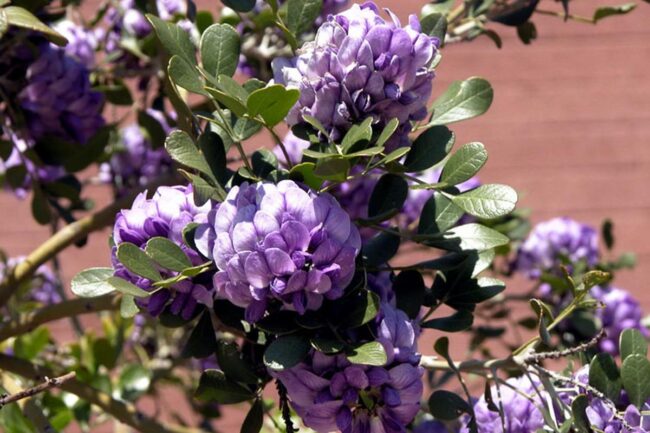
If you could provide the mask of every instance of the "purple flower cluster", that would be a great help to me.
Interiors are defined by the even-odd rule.
[[[532,382],[528,377],[508,378],[507,383],[511,386],[499,385],[498,391],[495,384],[491,390],[491,395],[498,408],[502,403],[503,411],[503,420],[505,424],[505,432],[499,412],[490,410],[488,403],[483,395],[475,404],[474,409],[479,433],[534,433],[545,426],[543,415],[538,407],[544,407],[545,403],[541,398],[547,394],[537,381]],[[470,431],[467,424],[470,420],[466,418],[459,433],[466,433]]]
[[[202,263],[200,255],[183,243],[182,234],[183,230],[190,222],[204,223],[210,206],[208,203],[200,207],[195,205],[191,186],[176,186],[174,187],[159,187],[151,199],[147,199],[145,192],[138,195],[130,209],[122,210],[117,216],[113,231],[113,240],[116,246],[112,249],[112,259],[115,275],[128,281],[147,291],[152,290],[151,281],[132,273],[121,264],[116,256],[117,248],[122,242],[130,242],[143,249],[149,239],[159,236],[167,238],[181,247],[194,266]],[[187,319],[192,316],[198,303],[212,306],[213,292],[209,286],[195,283],[191,280],[183,280],[168,289],[163,289],[146,298],[139,298],[138,302],[153,316],[159,315],[168,305],[171,312]],[[176,274],[166,270],[164,277],[170,277]]]
[[[22,300],[34,302],[44,305],[51,305],[63,301],[57,287],[61,287],[61,283],[49,266],[44,264],[38,267],[28,284],[26,289],[21,289],[20,295]],[[4,278],[7,271],[13,268],[25,260],[25,257],[14,257],[0,263],[0,279]]]
[[[101,164],[99,177],[103,182],[112,183],[118,187],[118,195],[123,194],[128,189],[135,186],[144,186],[154,179],[163,174],[172,172],[172,159],[164,148],[153,149],[150,141],[138,124],[132,124],[121,130],[121,140],[123,148],[114,153],[109,162]],[[159,121],[167,135],[171,130],[162,112],[148,108],[147,113]]]
[[[319,29],[315,41],[304,46],[302,53],[295,60],[275,59],[274,64],[275,80],[300,89],[301,97],[286,119],[290,125],[301,123],[303,114],[313,116],[321,122],[334,140],[340,140],[351,125],[359,123],[370,116],[379,127],[396,117],[399,121],[399,128],[386,146],[392,148],[408,144],[408,134],[412,128],[410,122],[425,119],[427,112],[426,103],[431,93],[434,74],[430,66],[436,54],[439,43],[437,39],[422,33],[418,19],[411,15],[408,26],[402,27],[397,17],[389,11],[391,21],[383,20],[375,3],[369,2],[361,6],[355,4],[350,9],[328,18]]]
[[[602,324],[602,328],[606,331],[606,336],[600,340],[599,345],[600,350],[607,352],[615,356],[619,354],[619,349],[618,345],[620,334],[626,329],[637,329],[648,338],[650,333],[646,327],[642,325],[643,312],[639,303],[628,291],[614,287],[608,287],[602,288],[598,286],[591,289],[590,293],[594,298],[602,303],[602,308],[596,309],[596,315],[600,320]]]
[[[583,261],[590,267],[596,265],[599,259],[598,236],[596,230],[589,226],[565,217],[559,217],[539,224],[535,227],[519,249],[515,265],[517,270],[523,272],[531,278],[537,278],[544,272],[558,273],[560,265],[567,263],[575,263]]]
[[[275,185],[270,183],[244,184],[232,188],[223,203],[208,216],[209,221],[197,229],[196,244],[202,254],[213,259],[219,270],[213,278],[217,296],[246,309],[246,320],[253,322],[261,318],[272,300],[278,300],[284,307],[301,313],[319,308],[324,298],[335,299],[341,296],[355,273],[355,258],[360,250],[361,242],[358,231],[333,197],[328,194],[317,195],[304,190],[292,181],[284,180]]]
[[[343,355],[327,355],[314,350],[306,361],[290,369],[271,373],[280,380],[287,389],[292,406],[307,426],[319,433],[338,431],[345,433],[385,432],[390,433],[405,433],[407,425],[412,421],[419,410],[423,388],[422,379],[423,369],[418,365],[420,357],[417,352],[416,341],[418,332],[404,312],[384,302],[374,324],[374,332],[386,351],[388,359],[384,366],[372,366],[353,364]]]
[[[75,59],[90,69],[94,67],[96,62],[95,57],[95,52],[98,46],[98,35],[101,35],[101,31],[88,29],[69,20],[64,20],[57,23],[53,28],[60,33],[68,40],[68,44],[64,48],[67,55]]]

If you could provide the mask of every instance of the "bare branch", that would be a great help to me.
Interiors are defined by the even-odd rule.
[[[44,382],[40,384],[16,393],[0,397],[0,409],[6,405],[27,398],[33,397],[33,396],[51,389],[59,387],[64,383],[76,377],[76,372],[69,372],[68,374],[53,378],[45,377]]]

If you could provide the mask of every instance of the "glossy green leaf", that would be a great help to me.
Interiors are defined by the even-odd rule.
[[[589,371],[589,385],[598,390],[615,403],[619,400],[622,387],[622,382],[619,370],[614,360],[610,354],[606,353],[598,353],[591,361]]]
[[[487,160],[488,155],[482,143],[473,142],[464,145],[455,152],[449,159],[443,168],[440,178],[440,182],[443,182],[449,185],[456,185],[466,181],[473,177],[483,166]]]
[[[260,115],[267,125],[271,127],[276,125],[285,118],[289,111],[299,99],[300,93],[298,89],[288,89],[278,83],[255,91],[250,94],[247,101],[248,114],[253,117]]]
[[[131,318],[139,313],[139,308],[135,302],[135,298],[131,295],[123,294],[120,303],[120,313],[121,317],[126,318]]]
[[[366,265],[371,267],[376,266],[381,266],[387,263],[387,261],[394,257],[398,250],[400,245],[401,239],[398,235],[382,231],[374,235],[363,244],[361,255],[365,258]]]
[[[238,12],[244,12],[242,13],[250,12],[255,6],[257,0],[221,0],[224,5]]]
[[[485,184],[459,195],[447,195],[455,205],[459,207],[469,214],[484,219],[493,219],[507,215],[514,210],[518,199],[516,191],[512,188],[506,185],[494,184]]]
[[[152,25],[159,40],[163,46],[171,56],[177,55],[192,65],[196,65],[195,48],[191,41],[188,33],[178,25],[174,23],[167,22],[151,14],[145,15]]]
[[[235,73],[239,61],[240,47],[240,37],[238,32],[231,26],[227,24],[213,24],[204,31],[201,37],[200,46],[201,58],[204,69],[210,74],[215,77],[222,75],[231,76]]]
[[[40,327],[32,331],[25,333],[17,337],[13,345],[14,355],[22,359],[31,360],[37,357],[40,352],[47,346],[50,340],[50,333],[46,327]]]
[[[214,185],[208,182],[200,176],[183,170],[178,170],[182,175],[191,182],[194,190],[194,197],[195,203],[199,206],[201,206],[209,200],[213,200],[217,202],[222,202],[225,200],[226,194],[225,190],[219,185]]]
[[[148,297],[150,294],[137,286],[119,277],[111,276],[105,281],[117,291],[121,293],[131,295],[137,297]]]
[[[118,385],[121,397],[126,400],[133,401],[146,392],[149,388],[151,381],[152,371],[139,364],[129,364],[122,370],[118,379]]]
[[[408,195],[408,184],[405,179],[397,175],[388,173],[383,175],[379,180],[375,186],[370,197],[368,207],[368,215],[369,219],[377,219],[384,220],[391,217],[400,211]]]
[[[460,310],[450,316],[446,317],[432,319],[422,323],[420,327],[434,329],[446,332],[456,332],[463,331],[471,327],[473,323],[473,315],[470,311],[464,310]]]
[[[470,413],[470,407],[466,401],[456,394],[445,390],[437,390],[431,394],[428,403],[431,414],[437,419],[445,421],[454,421],[464,413]]]
[[[192,264],[187,256],[177,244],[164,237],[153,237],[147,243],[145,249],[146,255],[148,256],[162,267],[173,271],[180,272],[187,268],[192,267]]]
[[[60,46],[65,46],[68,42],[66,38],[62,35],[39,20],[37,17],[27,10],[18,6],[7,6],[2,8],[4,17],[9,26],[13,26],[35,31],[41,33],[50,41]]]
[[[221,89],[210,87],[206,87],[205,90],[217,101],[236,115],[240,117],[246,113],[247,109],[244,102],[243,102],[231,93]]]
[[[31,207],[32,214],[34,218],[37,223],[43,225],[47,224],[51,221],[52,217],[52,211],[49,204],[48,200],[45,194],[42,189],[38,185],[33,183],[32,186],[33,190],[32,194]]]
[[[452,148],[455,140],[455,134],[443,125],[440,125],[429,128],[417,137],[412,146],[403,164],[409,172],[416,172],[423,171],[442,161]]]
[[[341,143],[343,153],[346,154],[352,149],[354,145],[360,142],[364,143],[369,142],[372,137],[372,124],[373,118],[368,116],[362,123],[358,124],[352,125],[344,137]]]
[[[418,228],[418,233],[423,235],[443,232],[454,226],[464,214],[463,210],[457,206],[448,198],[442,194],[435,193],[425,204],[421,213]]]
[[[272,342],[266,350],[264,354],[264,364],[272,370],[281,371],[292,367],[298,364],[306,357],[311,347],[309,341],[302,336],[290,334],[292,335],[281,336]]]
[[[376,146],[383,146],[392,136],[397,129],[399,125],[399,120],[396,118],[392,118],[386,125],[378,137],[376,141]]]
[[[622,364],[621,370],[621,374],[623,386],[632,403],[640,410],[643,405],[650,397],[650,362],[645,356],[638,354],[633,354],[626,357]]]
[[[470,223],[453,228],[447,231],[444,235],[444,239],[456,243],[457,248],[464,250],[475,250],[479,251],[494,248],[502,245],[506,245],[509,241],[507,237],[499,232],[477,223]]]
[[[571,403],[571,410],[573,417],[573,425],[577,433],[592,433],[591,423],[587,415],[586,410],[589,406],[589,401],[588,397],[584,394],[579,394]]]
[[[223,187],[227,184],[231,173],[227,167],[226,149],[222,139],[218,134],[210,131],[206,131],[200,135],[198,142],[198,146],[211,170],[212,178],[216,179],[217,183]]]
[[[298,164],[293,167],[290,172],[290,177],[295,180],[301,181],[314,190],[319,190],[323,183],[323,179],[319,177],[315,174],[315,164],[311,162],[306,162],[304,163]]]
[[[137,246],[128,242],[119,243],[117,250],[117,258],[128,270],[137,275],[148,279],[154,282],[162,280],[162,277],[155,264],[149,256]]]
[[[376,294],[367,290],[362,290],[342,300],[345,304],[340,311],[341,315],[332,319],[342,326],[348,328],[355,328],[363,325],[375,318],[379,310],[380,304],[380,299]]]
[[[196,68],[181,57],[177,55],[173,55],[170,59],[168,67],[168,75],[175,84],[191,92],[207,96],[208,92],[204,88],[204,84]]]
[[[397,308],[403,311],[412,319],[416,319],[420,312],[426,293],[426,287],[422,275],[417,270],[404,270],[397,275],[393,282],[393,288],[395,295]]]
[[[636,3],[632,2],[628,2],[620,5],[612,6],[604,6],[600,7],[594,12],[593,19],[594,22],[597,22],[602,19],[610,16],[627,14],[636,8]]]
[[[167,138],[165,142],[165,147],[172,158],[179,163],[188,167],[195,169],[204,174],[212,178],[212,172],[205,158],[200,152],[189,135],[185,131],[175,130]]]
[[[216,335],[213,326],[209,311],[204,311],[190,334],[181,354],[182,358],[188,358],[192,357],[197,358],[204,358],[214,354],[217,343]]]
[[[248,384],[255,384],[259,382],[259,379],[247,361],[242,358],[242,354],[240,353],[236,344],[219,340],[216,345],[216,355],[218,364],[229,379]]]
[[[268,177],[270,173],[278,168],[278,160],[275,154],[271,151],[267,149],[259,149],[252,154],[251,160],[253,172],[258,177],[263,179]]]
[[[637,354],[646,357],[647,355],[647,341],[638,329],[625,329],[621,334],[619,338],[619,343],[621,358],[623,361],[629,356]]]
[[[483,78],[473,77],[463,81],[456,81],[432,104],[433,112],[432,118],[428,125],[443,125],[472,118],[480,115],[486,112],[489,108],[493,99],[493,90],[489,82]]]
[[[431,36],[437,37],[442,44],[444,44],[446,34],[447,26],[447,21],[445,15],[438,13],[433,13],[422,17],[421,24],[422,32],[427,34]]]
[[[251,408],[247,414],[242,424],[241,428],[240,433],[259,433],[262,429],[264,418],[264,403],[262,399],[256,399]]]
[[[318,159],[314,169],[314,174],[323,179],[337,181],[344,181],[347,177],[350,167],[350,163],[346,158],[338,156],[333,157]]]
[[[113,292],[115,289],[107,283],[108,278],[114,275],[114,270],[111,268],[107,268],[97,267],[87,269],[80,272],[73,277],[71,283],[71,290],[76,296],[83,297],[95,297],[107,294]]]
[[[322,8],[323,0],[288,0],[287,5],[287,15],[286,24],[288,29],[296,35],[303,33],[313,28],[315,20],[319,17]]]
[[[353,348],[346,356],[349,361],[354,364],[358,364],[376,366],[382,366],[386,364],[387,360],[387,355],[383,346],[380,342],[374,341],[365,343]]]
[[[223,404],[234,404],[249,400],[253,398],[255,394],[245,387],[233,381],[227,379],[222,371],[214,369],[209,369],[204,371],[200,378],[198,387],[195,393],[195,397],[203,401],[213,402]]]

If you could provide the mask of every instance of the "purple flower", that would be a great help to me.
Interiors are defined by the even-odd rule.
[[[349,9],[337,15],[330,16],[319,29],[315,41],[304,46],[302,52],[295,60],[274,59],[275,80],[300,89],[302,95],[289,114],[286,121],[291,125],[301,123],[303,115],[310,115],[318,119],[329,132],[332,140],[340,140],[351,125],[358,123],[369,117],[374,118],[374,123],[381,127],[395,117],[399,120],[399,128],[386,146],[390,149],[408,144],[407,136],[411,129],[411,121],[423,120],[427,113],[426,103],[431,93],[434,74],[431,67],[439,43],[437,39],[421,33],[420,24],[416,16],[409,17],[409,25],[403,28],[395,15],[388,11],[392,21],[384,21],[374,3],[368,2],[361,6],[355,4]]]
[[[599,345],[600,350],[607,352],[615,356],[619,354],[619,349],[618,345],[620,334],[626,329],[637,329],[648,338],[650,333],[642,324],[643,312],[639,303],[628,291],[614,287],[610,287],[602,288],[598,286],[591,289],[590,293],[594,298],[602,303],[603,307],[596,310],[596,315],[600,320],[602,324],[602,328],[606,331],[606,336],[600,340]]]
[[[317,195],[302,189],[292,181],[286,180],[275,185],[270,183],[244,184],[232,188],[223,203],[209,214],[209,222],[197,229],[196,245],[204,255],[215,260],[218,270],[214,279],[217,296],[246,309],[246,320],[253,322],[261,318],[272,300],[276,300],[285,308],[301,313],[319,308],[324,298],[333,299],[340,297],[354,275],[356,258],[361,243],[358,231],[333,197],[328,194]]]
[[[306,361],[293,368],[277,372],[270,372],[286,386],[293,408],[307,426],[319,433],[338,431],[345,433],[382,432],[406,432],[406,426],[412,421],[419,410],[423,388],[422,379],[423,369],[417,365],[420,358],[415,345],[416,331],[405,313],[384,302],[376,320],[374,332],[388,353],[388,362],[382,366],[372,366],[353,364],[343,355],[327,355],[313,350]]]
[[[68,44],[64,48],[67,55],[74,58],[86,66],[87,68],[92,69],[95,65],[95,52],[98,46],[97,33],[99,32],[88,29],[69,20],[63,20],[55,25],[54,29],[63,35],[68,40]]]
[[[291,163],[293,165],[299,164],[302,160],[303,155],[303,151],[309,147],[309,142],[294,135],[290,130],[285,136],[283,140],[283,144],[288,155]],[[285,167],[288,167],[285,155],[280,146],[276,145],[273,149],[273,151],[281,165]]]
[[[131,187],[146,185],[154,179],[163,174],[172,172],[172,159],[164,148],[153,149],[151,143],[138,124],[131,124],[121,131],[123,150],[116,152],[107,163],[103,163],[100,168],[100,178],[107,183],[114,183],[118,188],[118,195],[122,194]],[[159,121],[167,135],[171,130],[162,112],[148,108],[147,113]]]
[[[187,13],[187,4],[186,0],[156,0],[157,10],[158,8],[158,14],[160,18],[166,21],[171,21],[176,15],[185,16]]]
[[[598,236],[596,230],[589,226],[565,217],[559,217],[537,224],[519,249],[516,261],[516,269],[522,271],[531,278],[537,278],[544,272],[559,273],[559,265],[568,264],[584,261],[590,267],[596,265],[599,259],[598,244]]]
[[[117,248],[122,242],[130,242],[143,249],[149,239],[159,236],[167,238],[181,247],[194,266],[203,262],[198,253],[184,244],[182,237],[183,230],[190,222],[204,223],[210,206],[208,202],[200,207],[195,205],[191,186],[176,186],[174,187],[159,187],[151,199],[147,199],[146,192],[138,195],[130,209],[120,211],[117,216],[113,231],[113,240],[116,246],[112,251],[112,260],[116,275],[148,291],[152,290],[151,281],[132,273],[121,264],[116,256]],[[138,302],[153,316],[159,315],[168,305],[171,312],[187,319],[192,316],[198,303],[212,306],[213,295],[211,287],[196,283],[191,280],[183,280],[168,289],[163,289],[146,298],[139,298]],[[177,273],[162,270],[163,277],[171,277]]]
[[[545,424],[542,413],[537,406],[543,407],[546,403],[541,399],[540,395],[546,399],[546,393],[536,380],[533,384],[527,377],[509,378],[506,382],[512,386],[499,385],[499,389],[494,385],[490,391],[497,408],[502,401],[505,427],[504,431],[500,414],[489,409],[487,401],[483,395],[475,404],[474,409],[479,433],[534,433],[543,428]],[[459,433],[465,433],[469,432],[467,416]],[[499,391],[501,396],[499,399]]]
[[[61,283],[49,266],[44,264],[38,267],[36,271],[29,281],[25,289],[21,289],[21,300],[36,302],[43,305],[50,305],[58,303],[62,301],[62,299],[58,289],[61,285]],[[23,256],[10,258],[5,261],[0,262],[0,279],[5,278],[7,270],[12,269],[26,260]]]

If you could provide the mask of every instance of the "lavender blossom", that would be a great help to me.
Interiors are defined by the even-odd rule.
[[[302,160],[303,155],[303,151],[309,147],[309,142],[294,135],[290,130],[285,136],[283,140],[283,144],[288,155],[291,163],[293,165],[299,164]],[[278,145],[273,148],[273,152],[278,159],[278,161],[283,167],[288,168],[289,166],[282,148]]]
[[[198,253],[191,249],[183,242],[182,235],[183,230],[190,222],[204,223],[211,205],[207,203],[200,207],[195,205],[191,186],[176,186],[174,187],[159,187],[151,199],[147,199],[146,192],[138,195],[130,209],[122,210],[117,216],[113,231],[113,239],[116,245],[112,251],[112,259],[115,275],[128,281],[147,291],[152,289],[151,281],[132,273],[121,264],[117,258],[117,247],[123,242],[130,242],[143,249],[149,239],[159,236],[167,238],[181,247],[193,265],[198,265],[203,262]],[[137,302],[153,316],[159,315],[168,305],[171,312],[187,319],[192,317],[198,303],[212,306],[213,292],[211,287],[188,280],[183,280],[168,289],[159,290],[148,298],[139,298]],[[163,270],[164,277],[171,277],[177,273]]]
[[[308,360],[290,369],[270,373],[282,382],[287,389],[291,405],[307,426],[319,433],[338,431],[345,433],[380,432],[406,432],[406,426],[412,421],[419,410],[423,388],[422,379],[423,369],[418,366],[420,357],[416,350],[416,331],[405,313],[384,302],[375,324],[375,331],[389,356],[385,366],[370,366],[353,364],[343,355],[328,355],[315,351],[310,354]]]
[[[95,52],[98,46],[98,39],[97,34],[101,32],[88,29],[69,20],[64,20],[59,22],[54,26],[55,30],[62,34],[68,40],[68,44],[64,48],[67,55],[75,59],[86,66],[89,70],[95,66]]]
[[[27,301],[36,302],[43,305],[52,305],[61,302],[62,299],[58,289],[62,284],[48,265],[43,264],[38,267],[36,271],[27,284],[20,292],[20,299]],[[0,279],[4,279],[8,271],[25,261],[25,257],[20,256],[7,259],[6,261],[0,262]]]
[[[599,349],[615,356],[619,354],[619,348],[618,344],[620,335],[625,329],[638,329],[646,338],[650,337],[650,332],[642,324],[643,312],[639,303],[628,291],[614,287],[610,287],[602,288],[598,286],[591,289],[590,293],[594,298],[602,303],[602,308],[596,309],[596,315],[600,320],[602,324],[602,328],[606,331],[606,336],[599,341]]]
[[[596,265],[599,259],[598,244],[598,236],[596,230],[589,226],[564,217],[560,217],[538,224],[532,231],[519,249],[515,265],[517,270],[521,271],[530,278],[536,279],[544,272],[558,273],[560,265],[568,263],[583,261],[590,267]]]
[[[304,46],[301,54],[293,61],[274,59],[275,80],[300,89],[302,95],[289,114],[286,121],[291,125],[301,123],[303,115],[311,115],[321,122],[334,140],[340,140],[351,126],[371,116],[380,128],[393,118],[399,119],[399,128],[386,145],[390,149],[408,144],[408,134],[411,129],[411,121],[423,120],[427,113],[426,104],[431,93],[434,74],[431,65],[436,54],[439,43],[438,39],[422,33],[418,19],[413,14],[409,19],[409,25],[403,28],[395,15],[388,11],[392,21],[383,20],[375,3],[369,2],[361,6],[355,4],[349,9],[336,15],[330,16],[317,32],[315,41]]]
[[[307,310],[318,310],[324,298],[333,299],[340,297],[354,275],[355,260],[361,245],[358,231],[333,197],[328,194],[317,195],[302,189],[292,181],[286,180],[275,185],[268,183],[249,184],[233,187],[217,210],[211,212],[208,224],[198,227],[196,243],[202,254],[213,259],[219,270],[213,279],[218,296],[246,309],[246,320],[253,322],[261,318],[273,300],[278,301],[284,308],[294,310],[302,314]]]
[[[474,408],[477,426],[479,433],[534,433],[545,426],[543,415],[538,406],[544,407],[545,403],[540,396],[546,399],[547,394],[537,381],[533,382],[526,377],[507,379],[508,386],[500,385],[498,391],[495,384],[490,391],[494,402],[498,406],[502,403],[505,426],[504,430],[500,413],[489,409],[487,401],[483,395],[475,404]],[[466,433],[470,431],[467,424],[470,420],[465,417],[460,433]]]
[[[122,142],[124,147],[122,151],[115,152],[108,163],[103,163],[100,168],[100,179],[107,183],[114,183],[118,188],[118,195],[122,195],[128,189],[135,186],[144,186],[162,174],[172,173],[172,159],[164,148],[153,149],[151,143],[138,124],[131,124],[121,131]],[[147,113],[158,121],[167,135],[171,130],[162,112],[148,108]]]

